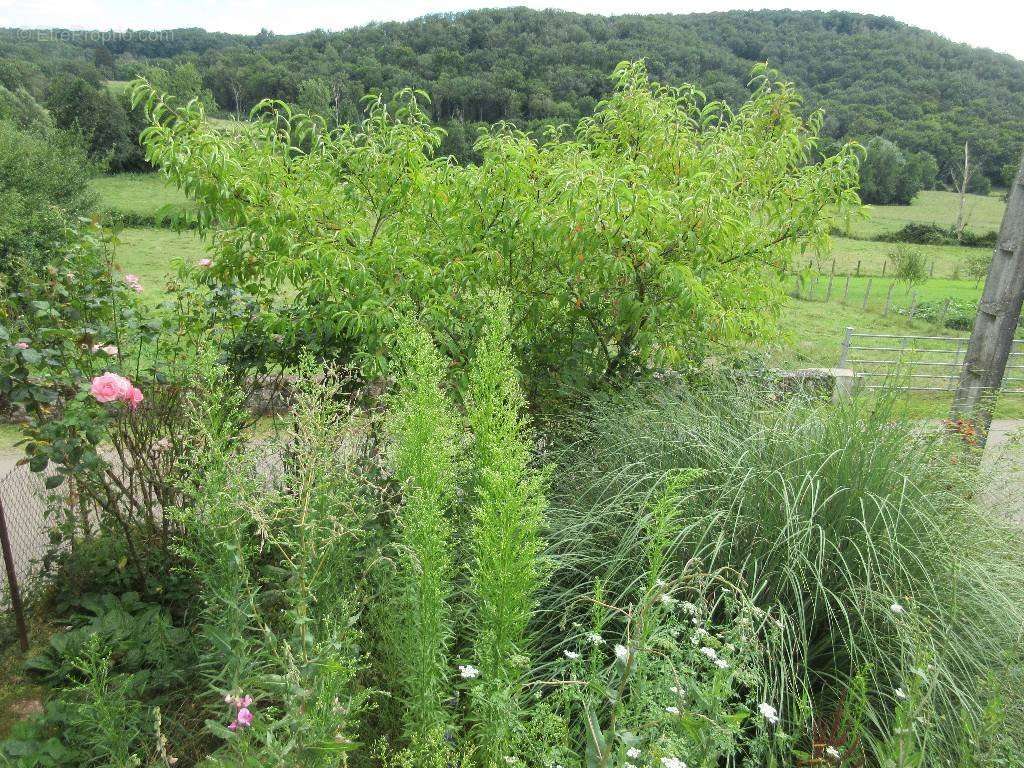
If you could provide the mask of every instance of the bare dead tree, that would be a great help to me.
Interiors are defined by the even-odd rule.
[[[959,240],[967,223],[966,210],[966,195],[974,170],[970,161],[969,142],[965,141],[962,168],[954,168],[949,171],[952,183],[952,190],[958,193],[958,212],[955,227],[956,238]]]

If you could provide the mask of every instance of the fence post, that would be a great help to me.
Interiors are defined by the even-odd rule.
[[[846,327],[844,337],[842,343],[840,355],[837,368],[843,369],[847,367],[852,337],[854,329],[853,327]]]
[[[891,308],[891,304],[892,294],[894,289],[895,283],[891,282],[888,289],[883,313],[883,316],[887,316]]]
[[[818,279],[816,275],[811,282],[809,286],[809,301],[814,302],[814,290],[817,284]]]
[[[908,319],[913,320],[916,311],[917,305],[917,293],[918,292],[914,291],[911,298],[911,303],[908,314]]]
[[[937,261],[933,258],[930,269],[929,277],[932,278],[934,277],[935,261]]]
[[[28,640],[26,624],[17,579],[14,560],[9,538],[2,498],[0,498],[0,545],[6,571],[12,609],[15,619],[19,640],[20,649],[25,653],[28,649]]]
[[[886,275],[887,263],[887,257],[883,262],[882,278]]]
[[[866,289],[862,304],[862,311],[866,310],[871,289],[872,285],[872,277],[869,277],[866,287]]]
[[[827,286],[825,302],[827,303],[830,302],[832,293],[833,285],[833,279],[834,273],[829,275]]]
[[[856,274],[859,278],[860,275],[861,267],[861,260],[858,260],[856,268]]]
[[[849,289],[850,285],[850,279],[851,279],[848,273],[846,277],[845,285],[842,302],[845,304],[847,302]]]

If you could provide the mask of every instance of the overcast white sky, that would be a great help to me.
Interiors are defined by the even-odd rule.
[[[680,13],[757,8],[838,9],[893,16],[908,23],[935,31],[953,40],[1005,52],[1024,60],[1024,3],[1019,0],[849,0],[845,2],[790,0],[785,2],[728,0],[529,0],[506,2],[491,0],[383,0],[379,2],[335,0],[0,0],[0,27],[58,27],[76,29],[156,29],[202,27],[209,30],[256,34],[262,27],[283,34],[307,31],[317,27],[336,30],[373,21],[404,20],[430,13],[516,5],[606,14],[641,13]]]

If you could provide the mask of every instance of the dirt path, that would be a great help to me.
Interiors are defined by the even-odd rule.
[[[981,470],[987,474],[986,489],[982,495],[982,502],[996,513],[1024,525],[1024,420],[996,419],[992,423]]]

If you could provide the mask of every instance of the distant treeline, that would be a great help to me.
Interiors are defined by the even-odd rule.
[[[472,145],[480,125],[508,119],[535,131],[589,114],[608,86],[607,74],[620,60],[646,58],[653,76],[667,83],[695,82],[712,98],[738,104],[747,97],[749,72],[753,63],[766,61],[798,85],[808,105],[825,111],[824,133],[831,141],[884,139],[896,145],[909,174],[929,187],[949,178],[961,161],[965,140],[977,166],[973,191],[1004,183],[1024,144],[1024,63],[1009,56],[954,43],[932,33],[886,18],[839,12],[743,11],[709,14],[609,17],[517,8],[429,16],[409,22],[376,24],[334,33],[319,30],[299,35],[233,35],[186,29],[155,34],[19,34],[13,30],[0,30],[0,84],[49,106],[59,124],[77,117],[96,154],[104,152],[95,140],[101,112],[117,123],[109,105],[120,100],[99,87],[104,80],[127,80],[144,73],[182,97],[200,96],[218,112],[243,115],[263,97],[278,98],[344,123],[360,117],[360,100],[367,92],[413,87],[429,93],[433,117],[449,131],[443,151],[472,161]],[[104,135],[112,168],[130,168],[141,160],[114,137]],[[110,134],[135,129],[130,114]],[[906,180],[880,184],[890,196]]]

